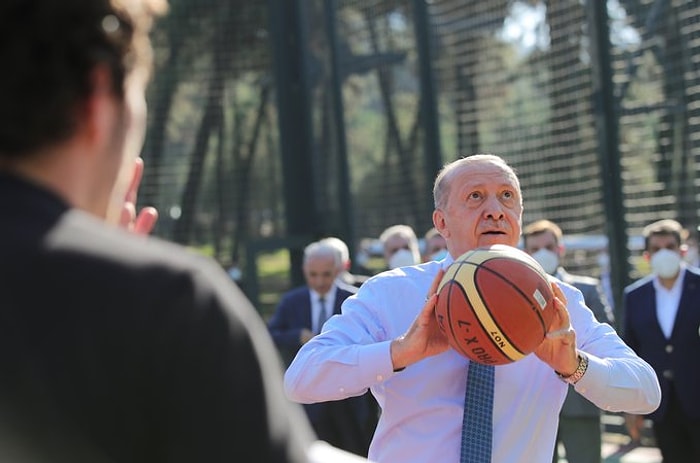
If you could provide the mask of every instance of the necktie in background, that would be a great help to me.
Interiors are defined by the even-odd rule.
[[[324,324],[328,317],[327,315],[327,311],[324,297],[320,297],[319,300],[320,310],[318,316],[316,327],[316,334],[320,333]]]
[[[469,365],[465,400],[462,437],[460,463],[491,463],[492,435],[493,427],[492,423],[494,376],[494,365],[483,365],[476,362],[470,362]]]

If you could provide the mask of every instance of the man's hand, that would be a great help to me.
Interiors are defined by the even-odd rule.
[[[307,328],[302,328],[300,332],[300,338],[299,340],[302,345],[307,343],[309,341],[314,337],[314,333],[310,330]]]
[[[571,328],[569,314],[566,307],[567,301],[562,291],[556,283],[551,283],[552,288],[555,297],[553,301],[555,311],[555,315],[549,328],[547,335],[539,347],[535,350],[535,354],[543,361],[552,367],[555,371],[564,376],[572,375],[578,366],[578,356],[576,348],[576,332]]]
[[[436,276],[432,284],[423,308],[405,334],[392,341],[390,349],[394,370],[398,370],[423,359],[446,351],[449,347],[447,340],[438,325],[434,310],[438,299],[436,291],[445,271],[441,269]]]
[[[135,161],[133,177],[125,198],[122,210],[119,225],[137,234],[146,235],[152,231],[158,218],[158,213],[156,209],[152,207],[145,207],[137,215],[136,210],[136,206],[138,190],[142,178],[144,166],[142,158],[137,158]]]
[[[637,443],[641,440],[641,432],[643,427],[644,421],[644,415],[639,415],[625,414],[625,425],[632,442]]]

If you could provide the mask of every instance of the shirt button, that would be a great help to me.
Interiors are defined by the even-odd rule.
[[[344,393],[345,389],[342,387],[338,389],[340,390],[339,391],[342,393]]]
[[[666,353],[670,353],[669,354],[673,352],[673,345],[669,344],[665,346],[665,349]]]
[[[377,375],[377,381],[381,381],[383,380],[383,376],[381,375]]]
[[[674,375],[672,370],[664,370],[662,374],[665,379],[667,379],[672,380]]]

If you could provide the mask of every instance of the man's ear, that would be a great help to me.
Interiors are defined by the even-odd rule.
[[[561,243],[557,245],[557,252],[559,256],[559,257],[563,258],[565,254],[565,246]]]
[[[90,76],[90,92],[80,109],[82,113],[80,118],[81,124],[79,130],[82,141],[94,149],[98,149],[111,142],[115,122],[117,115],[117,102],[112,87],[112,81],[110,73],[105,65],[95,67]]]
[[[434,209],[432,217],[433,223],[437,231],[445,238],[449,238],[449,232],[446,227],[446,224],[444,214],[440,209]]]

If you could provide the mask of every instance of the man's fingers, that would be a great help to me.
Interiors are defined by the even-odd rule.
[[[136,204],[137,200],[137,195],[144,169],[144,164],[142,158],[137,158],[134,163],[133,170],[132,178],[126,195],[125,202],[130,203]]]
[[[119,225],[127,229],[131,229],[131,224],[134,222],[136,215],[135,207],[133,203],[128,202],[123,205],[119,222]]]
[[[155,225],[158,218],[158,213],[156,209],[152,207],[144,207],[140,212],[136,218],[133,227],[133,231],[138,234],[146,235],[150,233],[153,229]]]
[[[430,298],[432,295],[436,294],[438,287],[444,275],[445,271],[441,268],[438,272],[431,285],[431,287],[427,295],[426,296],[426,300]]]
[[[559,299],[566,307],[567,303],[567,299],[558,284],[554,282],[550,282],[551,287],[553,291],[555,297]]]

